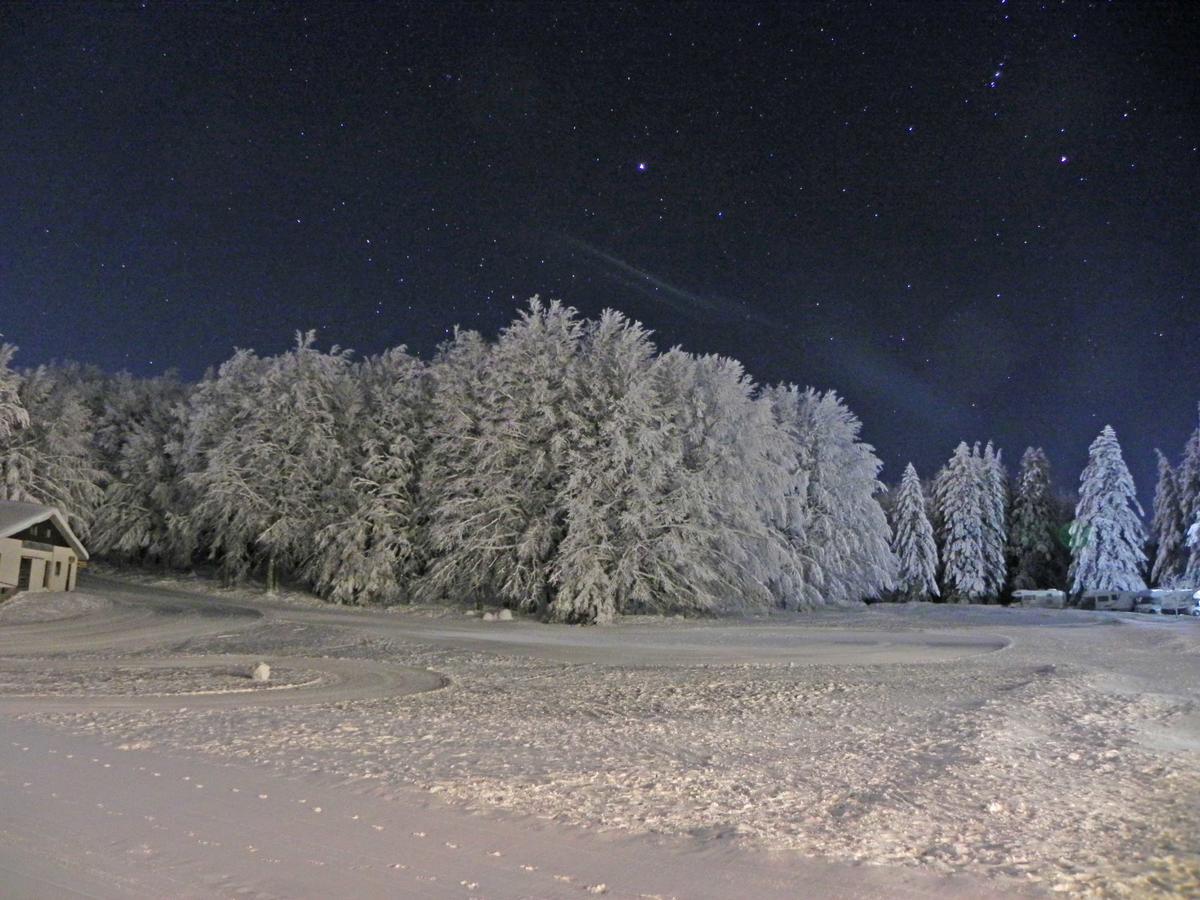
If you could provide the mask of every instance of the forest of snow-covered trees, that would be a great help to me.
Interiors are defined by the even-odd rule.
[[[230,583],[252,577],[303,583],[330,601],[353,604],[487,600],[564,622],[605,622],[624,612],[713,612],[741,608],[805,608],[877,598],[990,602],[1017,588],[1123,589],[1200,580],[1200,430],[1193,436],[1177,469],[1162,455],[1149,545],[1116,435],[1108,428],[1093,443],[1076,504],[1052,490],[1046,454],[1030,447],[1012,478],[994,446],[960,443],[942,470],[924,486],[912,465],[890,493],[879,480],[881,463],[859,436],[860,422],[836,394],[786,385],[758,387],[734,359],[658,350],[642,325],[610,310],[594,320],[537,299],[493,341],[460,330],[427,362],[399,347],[359,361],[342,349],[319,350],[311,331],[278,357],[241,350],[193,386],[170,376],[142,379],[66,364],[16,371],[11,345],[0,345],[0,498],[57,505],[98,557],[182,568],[208,562]]]

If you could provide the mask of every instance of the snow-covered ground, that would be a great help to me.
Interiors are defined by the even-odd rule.
[[[92,576],[83,587],[106,603],[63,623],[0,624],[0,657],[55,656],[41,665],[0,660],[1,721],[0,788],[24,799],[4,815],[0,870],[37,886],[48,873],[96,893],[86,875],[34,850],[38,835],[75,835],[81,848],[108,824],[93,804],[121,801],[121,860],[97,858],[95,873],[110,894],[161,894],[161,873],[222,872],[225,880],[187,882],[198,895],[233,893],[239,887],[285,896],[322,894],[320,881],[275,881],[301,847],[323,878],[335,870],[362,896],[579,896],[602,883],[611,896],[796,896],[954,896],[1057,890],[1080,896],[1189,895],[1200,890],[1200,622],[1067,611],[913,605],[737,621],[626,620],[611,628],[576,628],[414,613],[343,610],[221,592],[216,598]],[[305,687],[212,693],[257,657],[271,662],[286,683],[316,680],[326,693],[305,697]],[[169,761],[220,786],[220,798],[192,785],[170,805],[137,767],[159,770]],[[276,840],[270,855],[210,847],[218,821],[235,822],[247,844]],[[77,777],[98,799],[77,802],[52,786],[70,778],[69,746],[96,760]],[[358,836],[343,820],[368,808],[392,837]],[[195,846],[151,809],[159,803],[166,818],[200,816]],[[260,782],[270,798],[295,790],[286,807],[244,802]],[[68,696],[86,678],[93,698]],[[43,706],[11,694],[44,692]],[[338,666],[373,667],[350,678]]]

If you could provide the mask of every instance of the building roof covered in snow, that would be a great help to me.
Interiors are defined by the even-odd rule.
[[[57,508],[38,504],[4,500],[0,500],[0,538],[12,537],[37,524],[48,521],[59,531],[63,538],[83,561],[89,558],[87,551],[68,525],[66,519]]]

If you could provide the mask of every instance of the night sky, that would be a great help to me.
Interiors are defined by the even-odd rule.
[[[242,345],[277,353],[299,328],[318,327],[321,339],[369,354],[400,342],[427,356],[457,323],[494,335],[530,294],[559,298],[590,316],[611,305],[652,327],[661,345],[736,356],[757,379],[837,388],[863,420],[893,482],[909,458],[928,476],[961,439],[996,439],[1013,466],[1027,443],[1046,446],[1063,486],[1075,483],[1090,441],[1106,421],[1116,426],[1144,500],[1152,494],[1153,445],[1176,455],[1195,422],[1200,390],[1200,5],[992,3],[729,5],[6,4],[0,12],[0,329],[26,366],[62,357],[147,375],[172,367],[192,379]]]

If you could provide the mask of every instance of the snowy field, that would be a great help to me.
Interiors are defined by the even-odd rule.
[[[92,576],[78,595],[25,596],[0,607],[0,790],[9,799],[0,832],[0,876],[18,895],[158,896],[305,896],[556,897],[983,896],[1060,892],[1076,896],[1186,896],[1200,893],[1200,627],[1193,619],[989,607],[897,606],[732,621],[624,620],[609,629],[482,621],[443,610],[365,611],[209,589],[203,585]],[[270,662],[277,676],[266,689],[244,676],[257,658]]]

